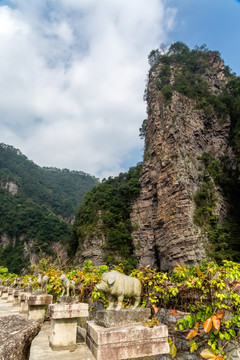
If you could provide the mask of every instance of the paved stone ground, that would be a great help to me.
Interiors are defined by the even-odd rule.
[[[49,348],[48,338],[50,334],[50,322],[45,322],[42,327],[41,331],[33,341],[31,347],[30,360],[55,360],[53,359],[60,360],[80,360],[78,359],[85,360],[95,360],[95,359],[85,343],[81,343],[77,344],[77,348],[73,351],[52,351],[50,347]],[[0,299],[0,317],[5,316],[11,315],[18,314],[19,307],[13,306],[5,300]]]

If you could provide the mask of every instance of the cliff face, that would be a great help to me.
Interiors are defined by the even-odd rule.
[[[177,263],[186,265],[195,264],[206,257],[207,237],[201,229],[193,223],[193,215],[195,207],[194,196],[200,185],[202,174],[202,162],[197,158],[206,153],[211,153],[216,159],[227,154],[232,159],[232,154],[228,146],[230,126],[230,120],[226,115],[223,120],[213,111],[208,115],[202,110],[196,109],[196,101],[174,91],[170,102],[165,100],[163,95],[158,86],[159,78],[163,64],[159,63],[150,72],[147,93],[148,116],[147,123],[147,130],[145,142],[145,161],[140,181],[142,189],[139,197],[134,203],[131,218],[135,230],[133,234],[135,250],[139,261],[139,266],[143,267],[149,264],[163,271],[171,270]],[[223,65],[219,61],[213,64],[212,71],[207,71],[203,75],[209,86],[209,91],[216,94],[220,92],[226,82]],[[220,222],[226,213],[227,205],[222,195],[221,189],[215,186],[216,204],[214,211],[219,215]],[[171,64],[171,85],[174,81],[175,75],[179,69]]]

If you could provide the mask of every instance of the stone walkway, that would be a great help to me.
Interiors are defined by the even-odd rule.
[[[95,359],[85,343],[78,343],[77,348],[73,351],[52,351],[48,344],[48,338],[50,334],[50,322],[45,322],[42,326],[41,331],[33,341],[31,347],[30,360],[52,360],[56,359],[57,360],[89,360],[95,360]],[[5,316],[17,314],[19,315],[18,311],[19,307],[13,306],[5,300],[0,299],[0,317]]]

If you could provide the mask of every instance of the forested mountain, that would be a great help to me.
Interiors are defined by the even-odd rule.
[[[18,150],[8,145],[0,144],[0,260],[2,264],[7,266],[12,271],[19,272],[24,265],[28,264],[32,255],[41,252],[49,254],[53,252],[52,244],[59,242],[65,242],[70,232],[70,222],[74,219],[77,209],[83,200],[84,195],[99,181],[96,178],[82,172],[72,171],[65,169],[62,170],[54,168],[42,168],[38,166],[31,161]]]
[[[0,144],[0,180],[2,183],[6,183],[10,181],[14,182],[18,187],[18,193],[32,199],[34,201],[39,204],[44,206],[52,211],[56,214],[66,218],[74,216],[79,205],[82,201],[84,196],[98,181],[95,177],[80,171],[70,171],[66,169],[61,170],[56,168],[48,168],[38,166],[31,161],[18,150],[8,145]]]

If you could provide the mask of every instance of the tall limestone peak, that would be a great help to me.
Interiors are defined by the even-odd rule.
[[[231,75],[217,52],[209,51],[204,47],[190,51],[183,43],[175,43],[169,50],[168,54],[162,55],[157,51],[153,51],[150,55],[149,61],[152,66],[150,70],[146,94],[148,117],[145,123],[146,128],[144,162],[141,178],[141,189],[140,196],[134,201],[131,219],[134,228],[133,239],[139,267],[143,267],[149,264],[163,271],[171,270],[178,263],[184,265],[195,264],[208,256],[209,239],[207,233],[196,212],[196,195],[200,190],[206,175],[203,160],[204,156],[212,157],[216,161],[225,157],[234,166],[234,156],[229,145],[230,128],[231,124],[230,118],[223,105],[218,99]],[[209,177],[208,181],[211,183],[213,200],[212,212],[219,223],[225,218],[227,211],[227,203],[221,188]]]

